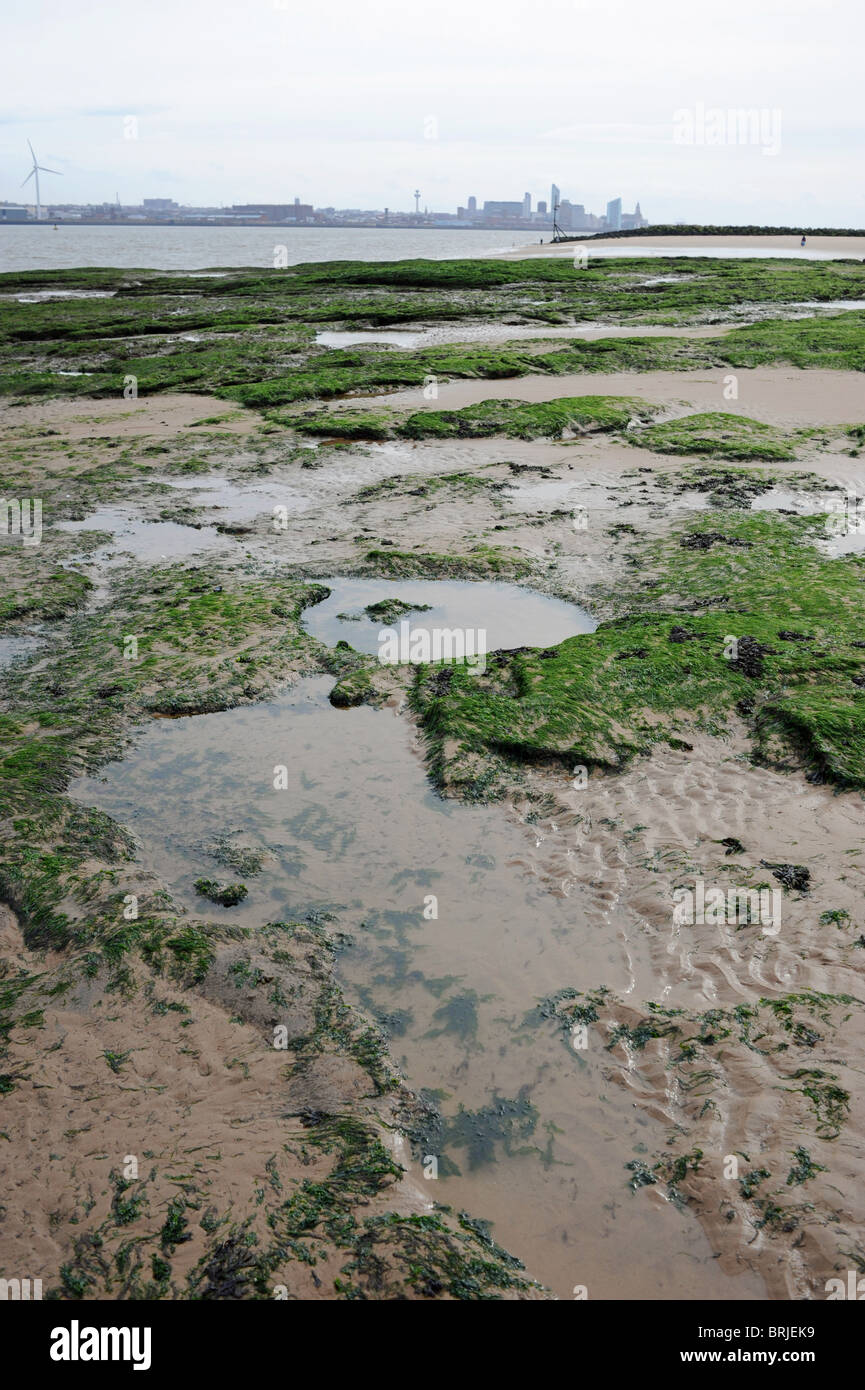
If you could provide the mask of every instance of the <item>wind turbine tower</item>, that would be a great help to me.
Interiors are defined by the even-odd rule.
[[[41,208],[39,178],[39,172],[46,172],[60,175],[60,171],[51,170],[44,166],[39,165],[31,143],[28,139],[27,143],[29,147],[33,163],[30,172],[22,183],[21,188],[32,178],[35,178],[36,203],[36,220],[41,220]]]

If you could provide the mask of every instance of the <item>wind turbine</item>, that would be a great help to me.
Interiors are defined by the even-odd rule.
[[[33,165],[30,172],[22,183],[21,187],[24,187],[31,177],[35,177],[36,203],[36,221],[40,220],[41,216],[41,207],[39,181],[38,175],[40,171],[59,175],[60,171],[51,170],[44,166],[39,165],[34,151],[31,142],[27,141],[33,161]]]

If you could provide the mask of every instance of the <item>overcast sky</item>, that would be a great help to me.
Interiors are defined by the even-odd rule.
[[[644,0],[306,0],[3,0],[4,59],[0,105],[0,198],[17,202],[29,162],[28,137],[42,162],[63,175],[42,177],[43,200],[135,202],[162,195],[190,205],[301,199],[319,206],[408,209],[416,186],[431,210],[453,211],[468,198],[547,198],[553,179],[566,196],[597,213],[615,195],[630,209],[638,198],[650,220],[864,225],[862,68],[864,0]],[[750,143],[683,143],[689,136],[718,139],[717,109],[762,110],[764,134]]]

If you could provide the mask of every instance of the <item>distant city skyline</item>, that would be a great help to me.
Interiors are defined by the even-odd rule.
[[[330,224],[363,219],[388,225],[433,223],[445,227],[510,227],[551,229],[555,227],[564,232],[592,232],[636,229],[648,226],[638,201],[633,212],[624,212],[621,196],[607,201],[604,214],[595,214],[569,198],[562,197],[558,185],[552,184],[549,199],[535,199],[527,190],[520,199],[482,199],[473,194],[455,210],[421,207],[421,191],[414,190],[415,208],[340,207],[335,202],[321,207],[302,202],[299,195],[288,201],[245,204],[182,204],[167,196],[149,196],[128,204],[118,198],[93,204],[44,199],[41,208],[42,219],[153,220],[165,221],[204,220],[259,222],[269,226]],[[0,198],[0,223],[36,220],[39,205]]]
[[[540,212],[552,216],[553,209],[575,203],[573,199],[563,195],[554,183],[547,198],[537,198],[527,190],[520,198],[492,199],[472,194],[456,208],[430,207],[419,189],[405,196],[405,205],[377,205],[366,199],[357,204],[357,208],[422,216],[426,213],[461,213],[481,217],[484,212],[506,207],[512,215],[528,219]],[[288,212],[300,207],[321,210],[346,209],[351,205],[336,198],[321,204],[308,202],[296,194],[278,199],[264,199],[242,204],[219,201],[208,203],[187,202],[164,194],[149,193],[132,200],[121,198],[117,192],[113,197],[97,199],[78,199],[68,196],[69,190],[65,185],[58,197],[42,196],[42,206],[105,206],[118,205],[162,212],[193,207],[206,207],[232,209],[282,206]],[[5,196],[0,188],[0,203],[36,205],[26,189],[17,198]],[[614,201],[622,205],[623,199],[619,197],[605,204],[608,212]],[[416,200],[418,208],[411,206]]]
[[[7,61],[0,107],[0,196],[14,202],[29,168],[27,139],[47,166],[63,172],[44,193],[71,203],[166,197],[196,206],[290,200],[299,193],[309,204],[412,209],[415,188],[431,209],[456,208],[483,185],[493,197],[549,199],[552,181],[587,207],[603,210],[613,190],[630,207],[638,195],[655,222],[865,225],[865,188],[851,173],[861,157],[863,121],[858,91],[865,13],[856,0],[730,0],[722,7],[685,7],[677,0],[640,7],[631,0],[538,0],[528,14],[521,0],[441,0],[435,11],[379,0],[373,17],[353,0],[334,0],[326,7],[304,7],[295,0],[255,0],[251,7],[230,6],[223,0],[152,1],[147,7],[116,6],[109,0],[34,0],[4,16]]]

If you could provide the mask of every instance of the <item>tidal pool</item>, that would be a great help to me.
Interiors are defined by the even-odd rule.
[[[322,331],[316,334],[316,344],[335,349],[383,344],[405,350],[451,343],[504,343],[522,341],[567,339],[594,339],[612,337],[652,337],[659,336],[690,337],[713,336],[720,331],[720,325],[706,326],[613,325],[595,321],[577,320],[571,323],[550,325],[541,320],[536,322],[512,324],[490,321],[477,323],[455,320],[451,322],[404,331],[362,330],[340,332]]]
[[[15,298],[19,303],[38,303],[52,300],[75,299],[104,299],[116,296],[116,290],[71,290],[58,288],[14,294],[2,295],[0,298],[7,299]]]
[[[428,782],[413,727],[392,708],[337,710],[328,703],[332,679],[314,676],[273,702],[200,717],[153,722],[124,759],[72,785],[74,798],[102,809],[131,829],[140,843],[140,859],[164,879],[180,908],[207,919],[249,927],[312,914],[347,935],[338,970],[347,995],[379,1021],[410,1084],[433,1102],[440,1118],[410,1163],[409,1172],[424,1196],[493,1222],[493,1235],[564,1299],[581,1283],[593,1298],[762,1298],[762,1283],[750,1272],[727,1277],[692,1214],[645,1192],[631,1192],[626,1163],[665,1148],[665,1127],[635,1106],[631,1093],[611,1080],[601,1036],[579,1053],[537,1006],[539,1001],[568,985],[585,991],[601,985],[651,999],[653,984],[640,927],[613,908],[590,919],[578,898],[557,895],[534,861],[538,842],[531,829],[508,818],[505,808],[443,801]],[[211,847],[219,840],[261,853],[261,869],[244,877],[250,895],[238,908],[216,908],[194,894],[197,877],[241,877],[215,861]],[[424,1181],[422,1159],[429,1152],[439,1157],[438,1179]],[[274,788],[274,768],[287,768],[287,787]]]
[[[284,507],[288,515],[296,515],[313,505],[314,498],[311,493],[300,490],[295,486],[270,479],[266,482],[255,480],[235,482],[218,474],[207,474],[194,477],[161,477],[157,481],[181,492],[185,504],[200,508],[202,512],[226,512],[225,520],[250,521],[263,514],[273,515],[276,507]]]
[[[32,636],[19,636],[17,637],[0,637],[0,669],[7,667],[13,662],[33,653],[40,644],[40,639]]]
[[[383,628],[398,626],[400,619],[389,619],[365,613],[366,607],[389,599],[419,606],[404,615],[413,632],[440,629],[486,632],[485,651],[513,648],[524,645],[551,647],[572,636],[593,631],[597,624],[590,614],[573,604],[528,590],[515,584],[481,581],[360,579],[339,577],[317,580],[331,590],[329,598],[305,610],[302,622],[311,635],[331,646],[343,639],[358,651],[375,655],[379,649],[379,634]]]
[[[535,511],[560,510],[575,510],[581,506],[587,510],[612,511],[618,503],[609,496],[601,506],[595,499],[597,489],[605,487],[609,489],[621,487],[620,479],[596,476],[564,478],[506,484],[505,493],[506,501],[520,510]],[[672,493],[660,503],[666,511],[678,510],[689,511],[705,509],[709,504],[707,494],[694,491]]]
[[[220,549],[228,552],[235,543],[211,526],[195,527],[174,522],[146,521],[133,511],[121,508],[104,507],[99,509],[83,519],[57,522],[58,529],[74,533],[106,531],[112,533],[112,542],[93,551],[87,558],[87,563],[98,566],[117,564],[127,557],[147,562],[183,557],[207,550]]]

